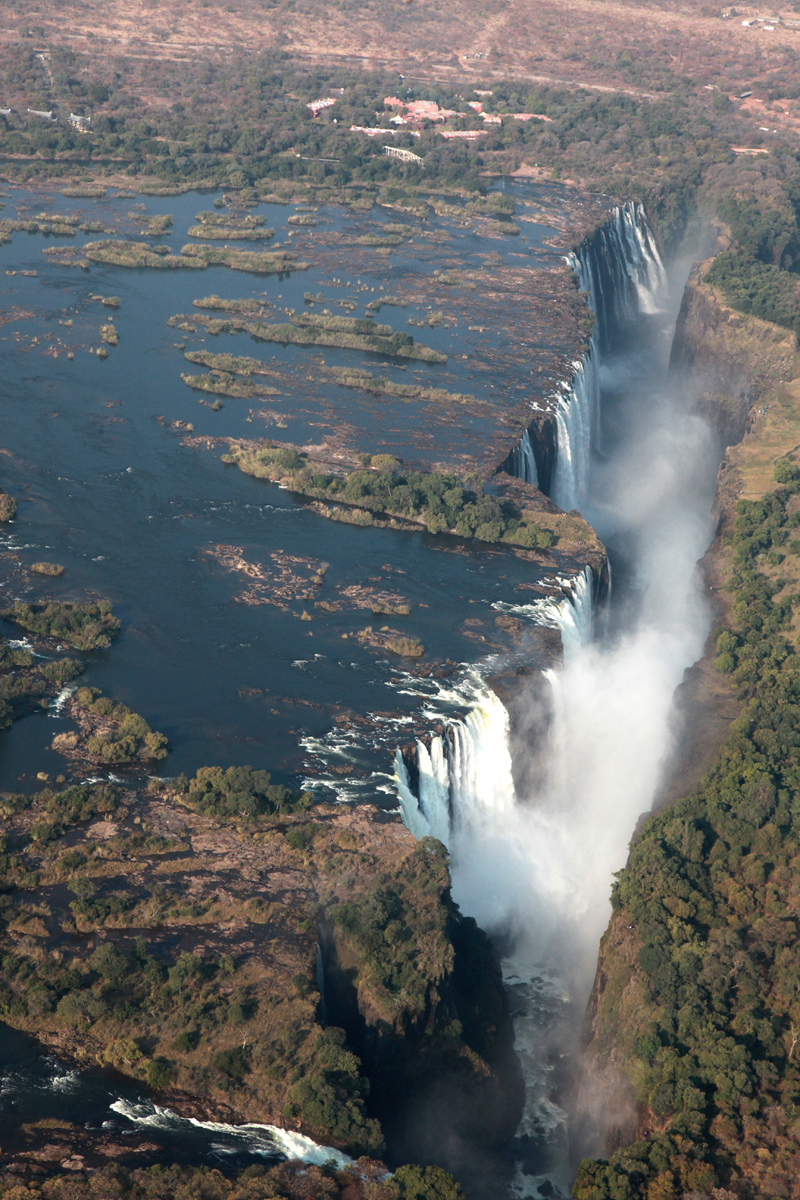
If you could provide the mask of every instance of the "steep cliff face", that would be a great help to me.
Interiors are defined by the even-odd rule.
[[[675,330],[669,368],[675,376],[690,376],[694,388],[699,390],[698,410],[710,420],[725,446],[739,442],[747,430],[750,410],[757,399],[771,383],[790,378],[796,349],[794,335],[785,329],[735,312],[726,305],[720,293],[704,280],[711,260],[695,265],[686,286]]]
[[[582,1200],[598,1200],[619,1194],[654,1195],[706,1194],[721,1184],[734,1195],[798,1195],[795,1114],[794,1011],[782,990],[793,953],[780,947],[785,930],[797,920],[799,906],[789,883],[798,840],[789,806],[794,776],[793,722],[799,623],[793,604],[800,584],[800,546],[792,531],[799,522],[800,364],[793,334],[731,311],[704,281],[701,263],[687,285],[673,347],[672,367],[701,389],[700,405],[727,443],[716,488],[717,536],[701,564],[707,588],[716,600],[716,625],[703,658],[691,668],[676,698],[683,748],[656,804],[662,811],[642,824],[614,895],[615,911],[601,944],[596,979],[586,1019],[586,1056],[576,1102],[576,1154],[610,1155],[610,1161],[582,1163],[575,1194]]]
[[[699,565],[705,592],[712,606],[712,629],[703,657],[689,669],[676,693],[673,721],[679,751],[653,804],[655,812],[692,790],[712,764],[740,708],[727,679],[713,668],[714,644],[718,628],[732,624],[731,597],[725,586],[731,571],[731,553],[726,543],[734,529],[736,501],[741,497],[753,498],[772,486],[774,459],[792,445],[792,422],[784,417],[792,406],[790,389],[800,373],[795,335],[782,328],[736,312],[726,305],[719,292],[704,280],[710,260],[696,265],[685,287],[671,352],[670,371],[697,395],[696,410],[709,420],[719,435],[722,453],[714,501],[715,538]]]

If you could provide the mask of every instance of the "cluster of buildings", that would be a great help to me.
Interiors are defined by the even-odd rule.
[[[382,136],[396,136],[399,131],[396,129],[389,129],[381,127],[367,127],[355,125],[350,125],[350,132],[359,132],[371,137]],[[412,130],[403,131],[415,137],[420,137],[422,133],[418,130]]]
[[[68,124],[78,131],[87,132],[92,122],[91,116],[84,116],[70,112],[68,120]],[[35,110],[29,107],[27,109],[27,115],[38,118],[45,121],[54,122],[58,119],[54,110]],[[10,116],[14,110],[9,107],[0,107],[0,116]]]
[[[316,100],[308,103],[307,106],[311,111],[315,117],[319,111],[332,106],[336,103],[336,98],[329,97]]]
[[[766,31],[774,31],[778,26],[782,26],[795,29],[800,28],[800,20],[782,17],[779,15],[774,16],[759,16],[747,18],[742,20],[742,26],[746,28],[762,29]],[[734,14],[726,13],[722,15],[726,17]]]
[[[388,122],[393,127],[350,125],[350,132],[359,133],[371,138],[394,136],[401,130],[415,137],[421,137],[421,125],[426,121],[441,123],[451,119],[470,115],[465,112],[440,107],[437,102],[429,100],[405,101],[396,96],[388,96],[383,99],[385,108],[397,110]],[[486,126],[501,126],[504,119],[501,115],[485,112],[483,100],[468,100],[468,107],[481,117]],[[472,142],[485,135],[486,130],[449,130],[439,129],[438,133],[444,138]],[[506,115],[506,119],[521,121],[538,120],[548,122],[552,118],[536,113],[514,113]],[[315,117],[322,109],[332,106],[336,102],[335,98],[329,97],[309,102],[307,106]],[[475,90],[475,94],[483,98],[492,96],[494,92],[486,90]],[[397,157],[401,157],[400,152],[391,151]]]

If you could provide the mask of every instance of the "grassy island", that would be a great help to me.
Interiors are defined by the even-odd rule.
[[[0,522],[5,522],[13,520],[17,513],[17,502],[15,498],[0,488]]]
[[[265,385],[260,385],[249,379],[242,379],[231,373],[220,371],[213,374],[196,374],[182,373],[181,377],[184,383],[191,388],[212,394],[235,398],[252,398],[257,396],[280,395],[278,389]]]
[[[110,602],[101,600],[97,602],[61,602],[51,601],[35,604],[18,601],[10,608],[2,611],[2,617],[35,634],[65,642],[80,650],[90,650],[107,647],[120,631],[120,621],[113,616]]]
[[[82,250],[88,261],[132,268],[179,269],[203,269],[210,265],[222,265],[237,270],[260,274],[273,274],[307,269],[309,264],[297,261],[296,255],[288,251],[258,252],[218,247],[202,244],[186,244],[178,255],[172,254],[169,247],[134,241],[108,240],[86,243]]]
[[[197,317],[210,334],[246,332],[257,341],[306,346],[335,347],[378,353],[391,356],[438,364],[447,362],[448,357],[417,341],[405,332],[394,332],[391,326],[377,323],[369,318],[357,318],[305,313],[292,316],[290,322],[274,324],[252,321],[237,317],[222,319]]]
[[[276,231],[272,228],[263,228],[244,226],[231,226],[205,224],[192,226],[188,229],[188,236],[199,239],[206,238],[214,240],[268,240],[274,237]]]
[[[235,270],[259,274],[282,274],[290,271],[307,270],[310,264],[296,260],[297,256],[289,251],[276,250],[271,252],[250,251],[190,243],[182,247],[181,256],[188,259],[193,263],[200,263],[205,266],[212,265],[223,265]]]
[[[58,577],[64,574],[65,569],[62,565],[44,561],[32,563],[30,569],[32,573],[52,577]]]
[[[193,300],[193,306],[202,309],[251,314],[262,316],[272,306],[266,299],[260,300],[250,298],[232,299],[225,299],[215,295]]]
[[[186,360],[191,363],[208,367],[212,370],[247,376],[255,374],[274,375],[275,371],[260,360],[250,357],[225,354],[216,354],[206,351],[190,351],[185,353]]]
[[[434,388],[427,388],[421,385],[399,384],[385,377],[375,377],[368,370],[356,368],[329,368],[336,382],[345,387],[365,391],[374,395],[389,395],[405,400],[419,399],[436,403],[475,403],[475,398],[472,394],[452,393],[444,389]]]
[[[81,252],[92,262],[134,268],[152,268],[163,270],[187,268],[192,269],[202,269],[206,264],[201,261],[180,255],[173,255],[167,247],[153,247],[148,243],[117,240],[102,241],[86,243]]]
[[[126,765],[138,761],[146,762],[164,760],[169,752],[169,742],[165,736],[152,730],[143,718],[123,705],[104,696],[95,688],[85,687],[79,689],[68,701],[68,712],[79,724],[80,734],[68,732],[58,734],[51,745],[53,749],[70,757],[93,763]]]
[[[485,494],[481,481],[474,477],[462,482],[455,475],[432,472],[404,473],[400,463],[390,456],[363,456],[364,467],[339,478],[316,469],[307,456],[294,449],[271,444],[259,447],[234,443],[222,461],[234,463],[245,473],[278,482],[298,493],[359,510],[357,524],[372,524],[372,514],[400,518],[422,525],[431,533],[451,533],[461,537],[526,549],[551,547],[556,539],[549,530],[521,517],[520,510],[513,503]]]

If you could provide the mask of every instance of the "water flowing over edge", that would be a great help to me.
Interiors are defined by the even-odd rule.
[[[615,208],[612,217],[565,260],[575,271],[596,320],[586,355],[574,363],[571,380],[561,382],[555,395],[556,457],[549,490],[554,502],[565,511],[581,507],[587,497],[592,452],[600,449],[600,353],[609,347],[609,333],[642,316],[660,312],[660,294],[666,289],[666,274],[642,204],[631,202]],[[508,713],[499,698],[481,678],[479,701],[464,720],[447,720],[443,733],[416,740],[416,791],[401,748],[395,752],[395,778],[403,821],[415,837],[434,836],[450,848],[463,832],[472,837],[490,834],[517,805],[513,779]],[[546,1072],[538,1053],[541,1006],[557,1008],[569,1002],[558,982],[536,964],[524,964],[511,957],[501,962],[505,984],[521,1001],[514,1016],[514,1039],[526,1082],[526,1097],[517,1140],[566,1137],[566,1115],[547,1097]],[[590,567],[560,599],[549,598],[525,605],[495,602],[496,609],[560,631],[565,661],[577,657],[594,633],[594,585]],[[539,475],[531,426],[527,428],[507,463],[508,472],[538,487]],[[519,1199],[539,1195],[538,1180],[518,1162],[510,1193]],[[554,711],[562,701],[557,671],[545,671]]]
[[[600,390],[599,371],[602,352],[608,348],[611,333],[640,316],[661,312],[661,297],[666,286],[666,273],[642,203],[633,201],[614,208],[611,218],[565,258],[578,277],[581,290],[586,293],[595,322],[588,351],[581,360],[573,361],[571,379],[561,381],[550,400],[555,419],[556,456],[548,491],[553,500],[562,510],[581,509],[586,501],[591,454],[595,450],[602,450],[600,428]],[[507,472],[538,488],[542,473],[538,470],[534,427],[528,427],[505,463]]]
[[[444,732],[430,736],[430,747],[422,739],[416,739],[416,792],[401,748],[395,753],[395,778],[403,821],[417,839],[431,835],[451,847],[454,831],[466,830],[479,835],[481,828],[490,828],[513,810],[517,802],[513,780],[509,733],[509,715],[502,702],[477,670],[470,673],[476,699],[473,708],[464,719],[444,719]],[[573,657],[592,639],[594,622],[594,576],[589,566],[578,577],[558,581],[564,592],[561,598],[547,597],[528,604],[516,605],[498,601],[492,608],[526,619],[532,624],[560,630],[565,659]]]

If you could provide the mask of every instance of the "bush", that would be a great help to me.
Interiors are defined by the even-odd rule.
[[[168,1060],[162,1057],[158,1057],[150,1062],[147,1068],[146,1075],[146,1080],[148,1087],[157,1090],[165,1089],[171,1083],[173,1076],[173,1070],[172,1066]]]
[[[310,792],[290,789],[283,785],[271,783],[271,775],[267,772],[245,767],[228,768],[211,767],[200,769],[191,781],[182,776],[175,784],[184,803],[205,815],[221,819],[250,820],[305,811],[312,805],[313,798]]]
[[[251,1071],[250,1058],[250,1051],[248,1047],[236,1046],[230,1049],[216,1052],[212,1059],[215,1069],[223,1076],[223,1087],[234,1088],[242,1084],[246,1075]]]
[[[107,647],[120,631],[120,622],[112,614],[111,605],[107,600],[95,603],[65,602],[49,602],[31,605],[18,600],[12,607],[1,612],[3,617],[34,633],[66,642],[81,650],[88,650]]]
[[[402,1200],[465,1200],[464,1192],[452,1176],[438,1166],[422,1167],[414,1165],[403,1165],[396,1171],[393,1178],[400,1188]]]
[[[782,484],[790,484],[800,482],[800,468],[790,462],[785,458],[780,458],[776,464],[774,471],[774,478],[777,483]]]

